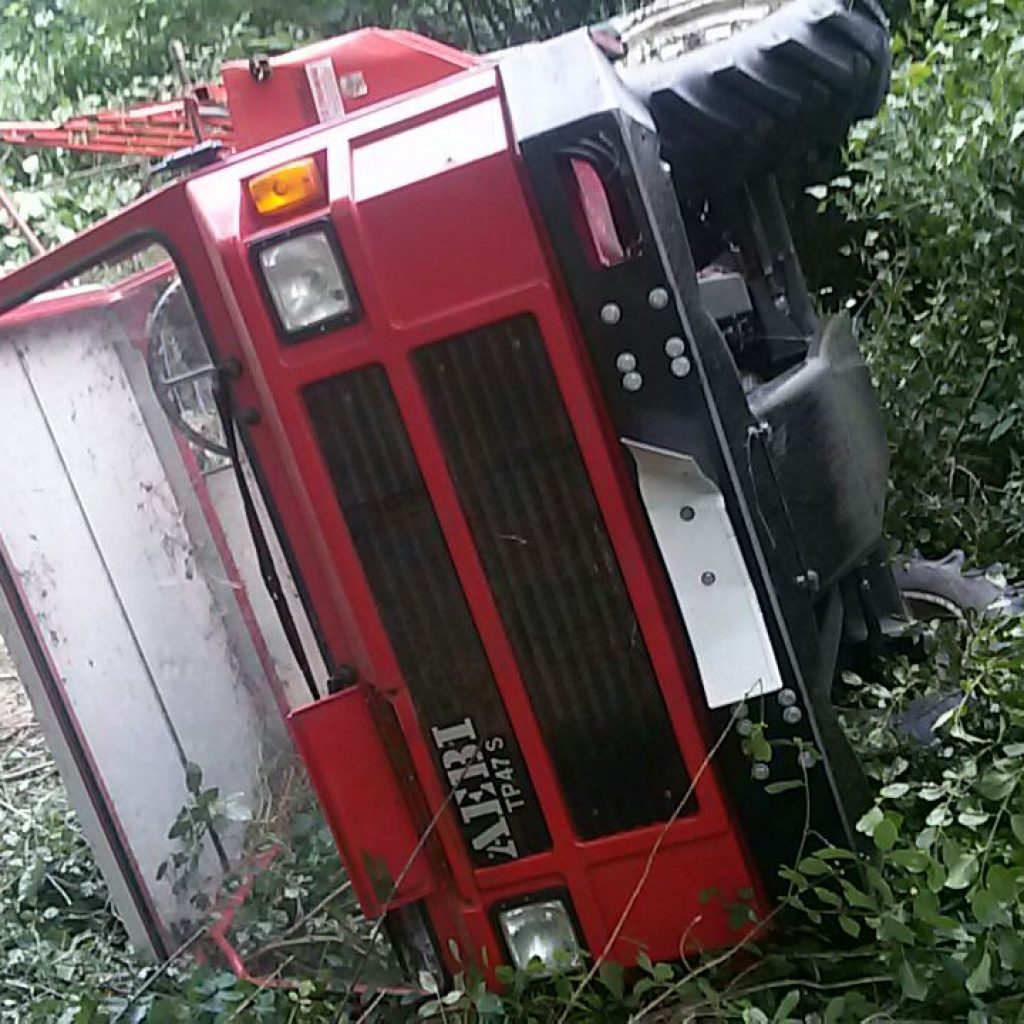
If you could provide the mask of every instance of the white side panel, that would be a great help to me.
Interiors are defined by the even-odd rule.
[[[257,798],[261,727],[206,579],[200,571],[181,510],[136,403],[113,342],[119,327],[111,316],[108,331],[57,335],[27,349],[26,362],[42,409],[114,587],[130,621],[134,639],[156,692],[186,758],[201,765],[205,786],[218,785],[224,794],[240,792],[251,802]]]
[[[623,439],[637,466],[641,495],[689,635],[709,707],[718,708],[782,688],[782,681],[757,597],[748,574],[722,495],[692,457]]]
[[[12,660],[18,668],[19,681],[26,690],[36,720],[53,757],[84,835],[95,857],[119,916],[135,949],[153,956],[157,951],[151,943],[144,918],[145,910],[137,906],[117,861],[115,852],[102,826],[79,771],[55,709],[45,695],[44,683],[36,669],[24,637],[19,633],[15,610],[0,591],[0,634],[5,638]],[[0,385],[0,401],[4,400],[8,392]]]
[[[55,666],[125,832],[130,835],[133,853],[143,876],[152,880],[167,851],[167,829],[187,799],[179,751],[94,537],[17,352],[10,346],[0,346],[0,406],[4,411],[4,428],[0,435],[0,463],[4,468],[4,484],[0,489],[0,526],[14,571],[38,623],[40,636]],[[17,637],[8,635],[8,644],[44,728],[54,720],[42,710],[48,701]],[[186,910],[164,885],[153,894],[162,917],[173,922]],[[101,382],[81,366],[65,367],[85,388]],[[116,877],[109,877],[112,893],[124,889]],[[63,742],[53,742],[53,750],[61,750]]]
[[[212,506],[190,489],[185,463],[164,418],[148,422],[141,410],[152,397],[132,391],[149,383],[137,373],[141,360],[113,315],[96,310],[23,328],[0,344],[0,406],[6,414],[0,448],[4,477],[0,495],[0,535],[69,707],[75,716],[126,842],[163,924],[168,927],[195,915],[186,895],[174,896],[168,880],[156,881],[157,868],[173,849],[167,831],[189,799],[184,782],[184,761],[193,761],[203,769],[203,787],[217,786],[223,796],[238,794],[254,809],[261,799],[263,758],[268,719],[281,730],[260,663],[236,601],[238,582],[227,577],[211,532]],[[143,940],[106,837],[97,828],[56,718],[45,709],[50,702],[23,643],[10,636],[10,648],[78,806],[113,895],[138,942]],[[209,891],[219,886],[217,858],[207,843],[196,885]],[[244,824],[235,822],[219,835],[230,860],[240,852]]]

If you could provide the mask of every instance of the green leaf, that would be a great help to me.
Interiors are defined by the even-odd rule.
[[[996,899],[1002,903],[1009,903],[1017,899],[1019,888],[1019,884],[1015,873],[1001,865],[994,865],[987,870],[986,885]]]
[[[904,959],[901,963],[898,972],[898,979],[903,993],[906,998],[917,1001],[922,1001],[927,997],[930,985],[911,964],[908,960]]]
[[[500,998],[497,994],[485,991],[476,996],[473,1001],[475,1007],[479,1013],[483,1014],[504,1015],[504,1009],[503,1004]]]
[[[899,943],[909,946],[914,946],[918,942],[914,931],[901,921],[891,915],[887,915],[882,918],[878,928],[878,934],[881,939]]]
[[[867,835],[873,835],[875,828],[884,820],[884,812],[880,807],[874,806],[861,817],[856,825],[857,831]]]
[[[898,819],[893,815],[887,813],[882,820],[876,826],[872,834],[875,845],[879,850],[884,852],[892,849],[898,839]]]
[[[803,874],[809,876],[819,876],[831,873],[831,868],[820,860],[815,856],[810,856],[802,859],[797,865],[797,870]]]
[[[654,965],[653,971],[653,975],[656,981],[663,983],[667,983],[673,980],[675,973],[671,963],[660,962]]]
[[[1011,828],[1016,839],[1022,844],[1024,844],[1024,814],[1015,814],[1010,816],[1010,822]]]
[[[949,866],[949,872],[945,882],[945,887],[956,890],[962,890],[967,888],[971,885],[978,873],[978,860],[976,854],[964,852]]]
[[[838,918],[838,922],[842,930],[847,934],[854,938],[860,937],[861,929],[860,924],[854,919],[842,913]]]
[[[804,784],[802,780],[786,780],[782,781],[774,782],[765,785],[764,790],[768,795],[776,795],[798,789],[804,789]]]
[[[194,795],[198,795],[201,789],[203,777],[203,773],[201,767],[193,762],[189,761],[186,765],[185,772],[185,782],[188,792]]]
[[[926,62],[915,62],[906,70],[906,77],[911,88],[915,88],[921,84],[929,78],[931,74],[931,69]]]
[[[47,863],[40,857],[36,856],[30,862],[27,868],[22,871],[19,878],[17,888],[17,903],[22,904],[35,899],[40,889],[47,872]]]
[[[890,861],[912,872],[919,873],[925,871],[933,861],[925,852],[907,847],[906,849],[894,850],[888,855]]]
[[[929,889],[921,889],[913,898],[913,910],[915,918],[936,929],[953,930],[959,927],[959,922],[955,919],[940,912],[940,906],[938,896]]]
[[[936,860],[932,860],[927,871],[926,877],[926,881],[929,888],[933,893],[937,893],[945,887],[947,878],[947,872],[943,865]]]
[[[1011,793],[1017,784],[1018,778],[1017,774],[997,771],[993,769],[987,772],[976,782],[975,787],[986,798],[993,801],[1001,801]]]
[[[822,903],[832,907],[839,908],[843,906],[843,901],[840,896],[833,891],[820,886],[815,886],[812,890]]]
[[[882,788],[879,792],[880,796],[887,799],[896,799],[905,796],[910,790],[910,784],[903,782],[892,783]]]
[[[751,755],[756,761],[765,762],[769,762],[772,758],[772,750],[771,746],[765,737],[763,725],[757,724],[748,738],[748,742]]]
[[[621,999],[624,994],[624,973],[620,964],[610,961],[603,961],[600,966],[598,975],[600,981],[615,999]]]
[[[979,995],[990,990],[992,986],[991,977],[991,957],[987,949],[986,949],[976,967],[972,970],[965,983],[968,992],[974,995]]]
[[[800,1002],[800,991],[795,989],[788,992],[781,1001],[772,1019],[775,1022],[783,1022],[788,1020],[790,1015]]]
[[[988,927],[1006,917],[1001,901],[991,892],[986,889],[976,889],[971,893],[970,902],[972,911],[977,922],[983,926]]]
[[[873,897],[863,891],[846,879],[841,879],[840,884],[847,901],[851,906],[870,911],[877,909],[877,902]]]
[[[837,996],[830,999],[822,1015],[822,1024],[839,1024],[843,1017],[846,1009],[846,998],[843,996]]]
[[[997,935],[996,942],[1000,960],[1004,969],[1018,974],[1024,972],[1024,937],[1015,929],[1009,928],[1000,930]]]

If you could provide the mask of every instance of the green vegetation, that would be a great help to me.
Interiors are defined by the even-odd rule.
[[[1024,1021],[1024,629],[1018,621],[944,627],[937,656],[924,665],[897,665],[885,680],[846,680],[846,724],[877,786],[878,804],[859,825],[876,848],[873,859],[842,850],[821,850],[788,869],[789,898],[781,912],[741,948],[681,965],[639,963],[631,973],[604,964],[585,985],[584,967],[547,981],[530,972],[509,975],[502,999],[464,976],[452,992],[408,1000],[355,997],[345,989],[365,955],[380,961],[379,936],[357,921],[324,828],[299,799],[290,840],[261,879],[236,928],[237,946],[255,971],[303,980],[291,989],[259,988],[238,980],[213,956],[200,963],[185,954],[160,974],[133,961],[37,740],[2,755],[0,806],[0,1019],[52,1021],[324,1021],[429,1017],[451,1021],[729,1020],[746,1022],[967,1021],[971,1023]],[[1024,0],[922,1],[901,24],[893,94],[879,119],[855,130],[842,177],[809,190],[842,238],[845,258],[816,271],[832,302],[855,309],[889,418],[893,452],[892,532],[908,545],[937,553],[961,544],[975,562],[1024,567],[1024,465],[1016,437],[1024,422]],[[274,4],[149,1],[112,10],[91,0],[7,3],[0,27],[0,107],[6,116],[39,116],[172,89],[164,56],[167,39],[180,34],[206,68],[225,55],[366,22],[409,24],[464,44],[472,30],[483,46],[548,32],[605,14],[602,4],[487,2],[300,4],[282,26]],[[135,168],[7,152],[0,167],[37,232],[55,242],[131,197],[141,180]],[[963,695],[941,723],[939,743],[925,749],[902,739],[893,725],[913,699],[952,689]],[[26,257],[21,241],[9,233],[1,239],[10,264]],[[800,798],[795,779],[782,799]]]

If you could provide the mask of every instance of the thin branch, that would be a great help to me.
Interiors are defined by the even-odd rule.
[[[311,919],[317,915],[346,891],[351,888],[351,881],[346,879],[326,896],[299,918],[287,929],[281,934],[280,939],[287,939],[294,935]]]
[[[585,989],[596,977],[622,932],[624,926],[651,874],[655,860],[670,829],[680,816],[693,795],[697,785],[728,736],[739,714],[744,702],[736,704],[730,719],[701,763],[683,796],[662,828],[652,846],[640,877],[604,947],[567,1002],[558,1020],[558,1024],[564,1024]]]
[[[263,991],[267,989],[295,958],[291,956],[282,962],[268,977],[259,979],[250,995],[238,1005],[228,1020],[230,1022],[236,1020],[255,1000]]]
[[[144,993],[148,990],[206,933],[209,924],[205,923],[187,939],[129,996],[127,1001],[118,1014],[114,1019],[113,1024],[117,1024]]]

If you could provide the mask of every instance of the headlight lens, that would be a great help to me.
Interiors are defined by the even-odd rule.
[[[306,232],[266,246],[259,251],[259,261],[266,284],[282,325],[288,334],[296,333],[329,321],[351,318],[357,312],[354,292],[348,283],[335,248],[323,229]]]
[[[522,905],[499,913],[499,922],[512,958],[517,968],[524,969],[533,957],[539,958],[548,970],[575,964],[579,961],[579,945],[568,910],[559,899]]]

